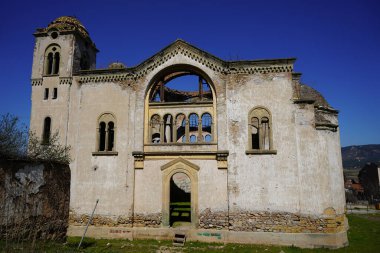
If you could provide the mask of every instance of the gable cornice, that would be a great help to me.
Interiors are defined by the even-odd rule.
[[[109,82],[129,80],[135,80],[145,76],[151,72],[164,64],[171,59],[178,55],[186,57],[216,72],[228,75],[229,74],[252,74],[259,73],[264,74],[269,73],[292,72],[295,58],[263,60],[241,61],[224,61],[215,56],[200,49],[182,40],[176,40],[176,41],[135,67],[117,70],[104,69],[98,70],[81,71],[75,75],[79,76],[79,83],[98,82]]]
[[[194,164],[187,160],[181,157],[178,157],[170,162],[161,166],[161,171],[165,170],[170,167],[176,164],[181,163],[186,165],[197,171],[199,171],[200,167],[198,165]]]

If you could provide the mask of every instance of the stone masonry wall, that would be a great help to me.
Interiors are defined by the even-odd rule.
[[[150,214],[146,215],[142,214],[135,214],[134,217],[120,216],[112,216],[98,215],[94,215],[91,225],[100,226],[107,226],[114,227],[118,226],[125,227],[152,227],[157,228],[161,226],[162,215],[159,213],[155,214]],[[70,211],[69,223],[72,225],[78,225],[76,226],[86,225],[90,216],[85,214],[80,215]]]
[[[234,231],[263,232],[275,232],[298,233],[334,233],[342,231],[345,229],[345,215],[332,215],[321,218],[282,212],[275,213],[267,212],[248,212],[230,213],[229,218],[226,212],[212,212],[207,208],[200,216],[200,227],[206,229],[226,229]]]
[[[31,240],[40,239],[63,239],[66,235],[68,223],[70,190],[70,169],[68,165],[52,163],[31,162],[31,161],[0,160],[0,238],[13,239],[27,239]]]

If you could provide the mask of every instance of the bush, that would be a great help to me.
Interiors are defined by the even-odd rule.
[[[71,146],[62,146],[59,142],[59,133],[55,132],[49,139],[47,142],[42,142],[42,140],[37,137],[34,132],[30,132],[29,137],[28,154],[28,158],[34,160],[39,160],[53,162],[66,163],[66,164],[71,162],[70,154]]]
[[[48,142],[44,142],[39,138],[38,138],[34,132],[28,132],[28,128],[23,124],[20,123],[19,118],[8,113],[0,116],[0,158],[7,159],[26,159],[42,161],[65,163],[71,163],[70,152],[71,146],[64,146],[59,143],[59,133],[55,132],[49,139]]]
[[[26,126],[20,123],[19,118],[15,116],[8,113],[0,116],[0,158],[23,158],[27,156],[28,131]]]

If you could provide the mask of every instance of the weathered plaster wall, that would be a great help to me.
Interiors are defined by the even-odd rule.
[[[97,209],[97,214],[108,215],[126,215],[131,213],[133,200],[133,173],[134,173],[132,152],[135,141],[134,134],[134,110],[129,110],[134,95],[130,89],[123,89],[119,84],[105,83],[80,85],[76,84],[72,87],[70,119],[69,143],[73,148],[74,161],[71,165],[73,176],[71,206],[75,212],[82,213],[90,213],[94,206],[97,198],[99,202]],[[98,119],[104,112],[111,112],[115,117],[115,144],[114,151],[118,152],[117,155],[92,155],[97,149],[96,143],[97,137]]]
[[[299,185],[297,167],[297,160],[293,110],[291,78],[289,73],[275,73],[273,74],[241,75],[230,76],[227,83],[227,120],[229,144],[228,149],[230,153],[228,160],[229,166],[228,170],[229,174],[230,206],[231,211],[247,210],[266,211],[264,210],[294,212],[299,211]],[[249,111],[256,106],[262,106],[268,109],[272,115],[273,149],[278,151],[276,155],[268,154],[249,155],[245,153],[248,148],[248,119]]]

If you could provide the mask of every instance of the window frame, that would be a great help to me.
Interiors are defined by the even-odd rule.
[[[60,74],[61,60],[61,47],[57,44],[53,43],[55,44],[51,44],[46,48],[44,56],[44,61],[43,76],[57,76]]]
[[[274,149],[273,142],[272,120],[272,116],[270,112],[266,107],[260,106],[256,106],[249,111],[248,118],[248,131],[247,129],[248,135],[248,148],[246,151],[246,155],[263,154],[277,154],[277,150]],[[256,127],[252,122],[252,118],[256,118],[258,121],[257,127],[258,125],[258,148],[253,148],[252,127]],[[263,119],[267,120],[266,121],[268,130],[269,148],[265,149],[262,145],[263,145],[263,140],[264,138],[262,129]]]
[[[91,153],[94,156],[115,156],[119,154],[116,150],[117,125],[116,118],[111,112],[103,112],[98,118],[96,128],[96,144],[95,149],[96,151]],[[104,150],[101,150],[101,147],[100,147],[102,143],[101,139],[102,137],[100,131],[101,127],[101,123],[105,125],[104,132],[104,142],[102,146],[104,146]],[[110,126],[112,126],[112,140],[113,144],[112,146],[112,150],[108,150],[110,149]]]

